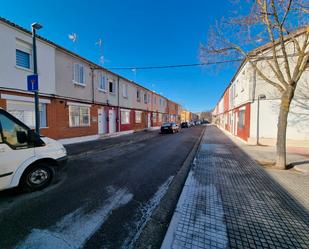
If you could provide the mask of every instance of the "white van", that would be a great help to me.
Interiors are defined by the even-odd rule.
[[[65,165],[67,158],[66,149],[58,142],[46,137],[41,137],[20,121],[4,110],[0,108],[0,190],[11,188],[18,186],[24,190],[29,192],[41,189],[49,185],[58,170]]]

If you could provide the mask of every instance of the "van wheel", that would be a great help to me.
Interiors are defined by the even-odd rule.
[[[45,163],[38,163],[26,170],[23,175],[21,179],[21,183],[20,185],[23,191],[28,192],[30,192],[40,190],[48,186],[51,182],[53,178],[55,173],[53,168],[49,165]]]

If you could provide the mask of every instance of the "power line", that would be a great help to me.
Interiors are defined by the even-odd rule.
[[[230,60],[211,62],[200,63],[190,64],[184,64],[172,65],[154,66],[135,67],[119,67],[109,68],[109,70],[141,70],[158,69],[173,68],[190,67],[203,66],[207,65],[211,65],[227,63],[238,62],[243,61],[243,59],[233,59],[235,60]]]

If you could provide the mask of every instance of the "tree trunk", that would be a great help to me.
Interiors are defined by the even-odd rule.
[[[286,169],[287,165],[286,164],[286,142],[287,120],[289,112],[290,106],[290,105],[294,95],[295,88],[291,87],[289,87],[283,94],[281,98],[280,110],[279,113],[277,131],[277,144],[276,163],[276,167],[280,169]]]

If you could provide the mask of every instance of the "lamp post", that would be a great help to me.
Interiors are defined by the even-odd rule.
[[[34,23],[31,25],[32,29],[32,37],[33,45],[32,43],[33,57],[33,71],[34,75],[37,75],[37,59],[36,40],[36,30],[38,30],[42,28],[42,27],[43,26],[38,23]],[[38,135],[40,132],[40,123],[39,104],[39,91],[38,89],[34,91],[35,103],[35,130]]]
[[[258,97],[257,108],[257,140],[256,144],[259,145],[260,145],[259,142],[259,133],[260,129],[259,125],[260,121],[259,123],[260,119],[259,121],[260,117],[259,118],[260,114],[260,100],[262,100],[266,99],[266,96],[264,94],[260,94]]]

